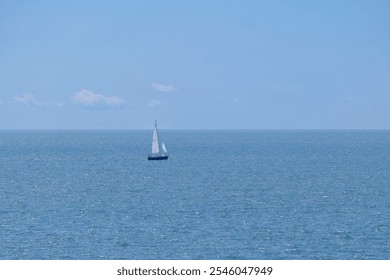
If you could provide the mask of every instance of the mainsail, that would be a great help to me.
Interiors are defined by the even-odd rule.
[[[159,152],[159,144],[157,128],[157,124],[155,121],[155,126],[153,134],[152,149],[152,154],[158,154]]]

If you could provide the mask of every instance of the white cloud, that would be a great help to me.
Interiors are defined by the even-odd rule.
[[[113,108],[123,106],[126,102],[125,100],[119,97],[115,96],[105,96],[102,94],[97,94],[85,89],[83,89],[80,91],[75,93],[72,98],[73,102],[80,105],[87,107],[96,107],[100,108],[104,107],[109,108]]]
[[[177,90],[173,85],[166,85],[155,82],[154,81],[151,85],[151,86],[155,91],[164,92],[173,92]]]
[[[148,107],[153,108],[158,106],[161,105],[161,102],[157,100],[150,100],[148,106]]]
[[[12,100],[7,103],[28,106],[51,107],[58,108],[66,106],[63,102],[59,102],[43,101],[36,98],[34,94],[29,93],[25,93],[14,97]],[[3,103],[0,99],[0,105]]]
[[[25,105],[29,105],[42,106],[43,104],[41,101],[37,100],[35,96],[33,94],[29,93],[25,93],[12,98],[14,99],[10,102],[13,103]]]
[[[55,102],[50,104],[52,107],[61,108],[65,106],[66,105],[62,102]]]

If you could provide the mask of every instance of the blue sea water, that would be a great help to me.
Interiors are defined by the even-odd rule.
[[[169,161],[146,161],[151,147],[152,131],[113,130],[91,131],[0,131],[0,259],[390,259],[390,130],[331,131],[223,130],[219,131],[161,130],[160,135],[165,140],[170,156]]]

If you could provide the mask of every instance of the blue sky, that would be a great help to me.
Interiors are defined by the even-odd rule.
[[[0,0],[0,129],[135,129],[152,128],[156,118],[162,129],[202,128],[287,129],[333,129],[390,128],[390,1],[331,1],[268,1],[264,0],[220,1],[116,1],[22,1]]]

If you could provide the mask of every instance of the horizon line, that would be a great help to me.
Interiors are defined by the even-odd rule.
[[[159,130],[210,130],[208,131],[217,130],[221,131],[224,130],[230,130],[253,131],[259,131],[261,130],[266,131],[275,130],[282,131],[280,130],[287,131],[309,131],[320,130],[325,131],[348,130],[352,131],[355,130],[390,130],[390,128],[159,128]],[[110,131],[141,130],[153,130],[153,128],[0,128],[0,131],[89,131],[107,131],[112,130]]]

